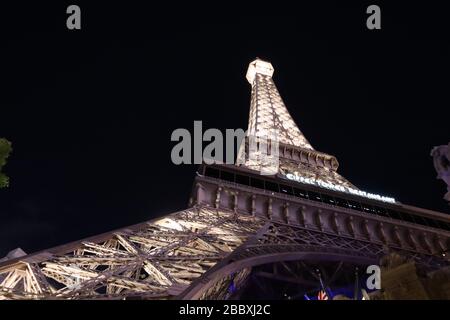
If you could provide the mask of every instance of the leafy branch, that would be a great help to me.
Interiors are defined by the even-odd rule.
[[[8,187],[9,183],[9,178],[1,172],[3,167],[6,163],[6,161],[10,154],[12,150],[11,143],[7,140],[3,138],[0,138],[0,188]]]

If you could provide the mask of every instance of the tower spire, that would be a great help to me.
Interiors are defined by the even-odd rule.
[[[252,137],[254,141],[265,141],[276,135],[276,142],[280,146],[275,151],[272,144],[270,155],[261,155],[261,150],[257,147],[253,152],[254,158],[250,157],[249,146],[242,143],[238,156],[237,164],[262,172],[266,174],[280,174],[284,176],[289,176],[293,174],[301,179],[319,180],[325,182],[357,189],[353,184],[337,173],[338,161],[334,156],[315,150],[297,126],[287,109],[280,95],[272,78],[274,69],[271,63],[257,58],[250,63],[245,77],[251,85],[251,101],[247,136]]]
[[[250,112],[248,130],[248,135],[260,137],[268,136],[270,130],[277,130],[278,141],[283,144],[290,145],[310,150],[315,150],[301,132],[289,113],[278,91],[272,78],[274,71],[272,64],[258,58],[250,63],[247,71],[246,78],[252,87]]]

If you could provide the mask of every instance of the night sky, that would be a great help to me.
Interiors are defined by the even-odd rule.
[[[378,3],[382,12],[382,30],[371,31],[366,28],[367,4],[356,0],[354,5],[338,3],[279,8],[263,4],[256,10],[238,5],[226,8],[176,5],[145,7],[135,4],[105,4],[96,6],[74,2],[82,7],[82,28],[79,32],[66,29],[66,3],[2,8],[0,76],[2,80],[0,99],[0,136],[11,140],[14,150],[4,170],[12,180],[9,188],[0,190],[0,257],[18,246],[29,253],[157,217],[186,207],[197,165],[173,165],[169,155],[175,143],[170,141],[172,131],[180,127],[193,132],[193,120],[202,120],[204,129],[247,128],[251,87],[245,78],[248,63],[257,57],[271,61],[275,69],[274,80],[293,118],[315,149],[335,155],[340,163],[339,173],[363,190],[394,197],[401,202],[448,213],[450,208],[442,198],[446,190],[445,182],[437,180],[430,153],[433,146],[447,144],[450,140],[449,109],[450,43],[445,8],[427,5]]]

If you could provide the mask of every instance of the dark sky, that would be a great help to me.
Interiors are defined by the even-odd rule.
[[[135,4],[80,4],[82,12],[82,31],[67,31],[65,24],[67,3],[2,8],[0,76],[2,80],[0,99],[0,136],[12,140],[14,151],[5,170],[11,179],[10,188],[0,190],[0,257],[18,246],[31,252],[139,222],[184,208],[187,204],[196,169],[195,165],[174,166],[170,159],[172,131],[177,128],[193,129],[193,120],[202,120],[204,128],[247,128],[251,88],[244,77],[248,63],[257,56],[271,61],[275,68],[274,79],[294,119],[315,149],[335,155],[340,163],[340,173],[361,189],[394,197],[402,202],[449,213],[449,207],[442,198],[446,190],[444,182],[437,180],[430,155],[433,146],[447,144],[450,139],[449,110],[450,43],[445,8],[428,5],[378,3],[382,11],[382,30],[370,31],[365,27],[367,2],[355,1],[354,5],[336,3],[280,8],[264,3],[258,11],[241,5],[225,8],[174,5],[146,7]]]

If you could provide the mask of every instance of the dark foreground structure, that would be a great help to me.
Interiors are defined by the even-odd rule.
[[[197,172],[188,209],[160,218],[33,254],[16,257],[0,263],[0,299],[258,299],[327,299],[450,299],[450,284],[448,250],[450,243],[450,220],[446,214],[405,205],[392,198],[362,191],[337,173],[338,162],[335,157],[315,150],[303,135],[289,114],[273,82],[273,66],[269,63],[258,59],[249,64],[247,79],[252,87],[248,134],[240,150],[237,165],[202,165]],[[366,270],[369,265],[381,265],[381,289],[367,292],[361,289],[365,286]],[[265,141],[273,132],[276,139]]]

